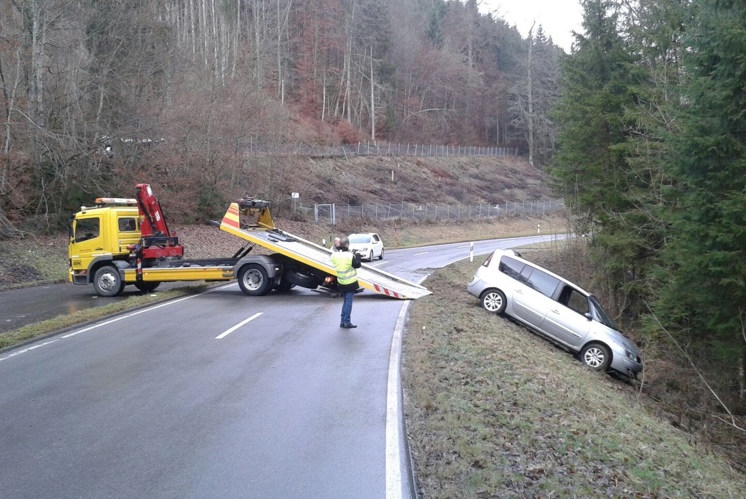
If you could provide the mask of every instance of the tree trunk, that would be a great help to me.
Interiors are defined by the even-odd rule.
[[[373,50],[373,46],[371,46],[370,51],[370,102],[371,100],[370,109],[371,131],[371,139],[374,144],[376,140],[375,126],[376,122],[375,113],[375,98],[374,91],[375,87],[374,82],[374,75],[373,71],[374,67]]]
[[[43,12],[41,4],[43,0],[30,0],[29,5],[29,11],[31,22],[31,74],[30,97],[32,116],[32,120],[38,128],[45,128],[43,92],[44,88],[44,46],[45,38],[43,24]]]
[[[532,72],[533,38],[533,25],[528,34],[528,40],[529,44],[527,70],[527,91],[528,109],[527,124],[528,134],[529,164],[534,167],[534,132],[533,89]]]

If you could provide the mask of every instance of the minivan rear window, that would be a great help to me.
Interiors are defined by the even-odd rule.
[[[524,264],[508,256],[503,256],[500,261],[499,271],[515,279],[520,280],[520,274],[524,266]]]

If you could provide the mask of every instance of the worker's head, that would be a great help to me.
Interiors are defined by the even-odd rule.
[[[339,237],[335,237],[333,241],[333,245],[335,248],[339,248],[340,246],[341,238]]]
[[[349,246],[349,240],[347,236],[340,238],[339,246],[338,247],[343,250],[348,250]]]

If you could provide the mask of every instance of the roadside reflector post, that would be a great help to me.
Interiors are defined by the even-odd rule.
[[[470,255],[470,262],[473,262],[473,242],[470,242],[470,247],[469,251]]]

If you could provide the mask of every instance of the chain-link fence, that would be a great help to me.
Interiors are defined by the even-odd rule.
[[[436,144],[420,144],[377,142],[359,142],[355,144],[350,144],[334,146],[327,146],[311,144],[268,144],[257,141],[250,140],[241,142],[238,147],[242,148],[253,154],[280,154],[305,156],[318,158],[323,157],[338,157],[347,158],[357,156],[383,156],[404,157],[408,156],[423,157],[452,157],[475,156],[508,157],[520,155],[518,149],[514,147],[442,145]]]
[[[376,220],[404,219],[422,221],[452,221],[515,217],[538,217],[558,212],[564,208],[564,202],[559,199],[547,199],[549,200],[508,202],[496,205],[482,204],[449,205],[441,204],[391,203],[353,205],[317,204],[313,206],[313,215],[316,222],[326,222],[334,224],[343,219],[360,218]]]

